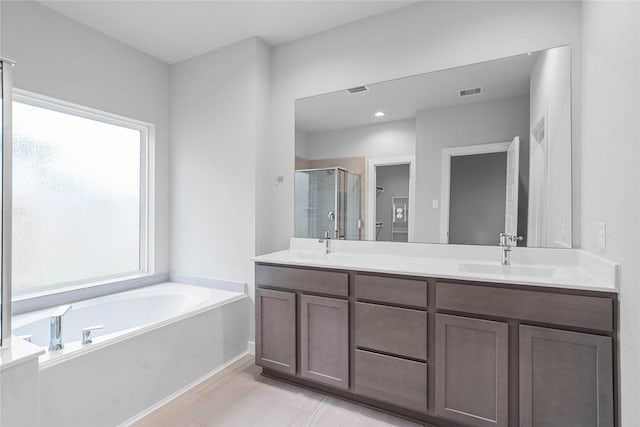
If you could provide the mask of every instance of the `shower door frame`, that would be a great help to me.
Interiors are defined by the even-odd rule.
[[[2,179],[1,234],[1,269],[0,292],[2,303],[0,310],[1,327],[0,332],[0,348],[4,349],[9,348],[11,341],[11,312],[11,303],[12,299],[11,290],[11,248],[12,226],[12,82],[12,73],[15,62],[11,60],[0,57],[0,65],[2,77],[2,84],[0,88],[2,92],[2,148],[1,173]]]

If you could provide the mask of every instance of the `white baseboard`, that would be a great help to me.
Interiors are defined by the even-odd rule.
[[[254,354],[252,353],[246,352],[240,354],[227,362],[210,371],[201,377],[163,399],[152,405],[143,411],[121,423],[118,427],[126,427],[131,425],[153,412],[162,406],[168,403],[196,386],[249,354]]]
[[[247,353],[251,355],[255,355],[255,341],[249,341],[248,344],[247,349]]]

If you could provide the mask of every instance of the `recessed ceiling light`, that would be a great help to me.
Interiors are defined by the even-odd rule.
[[[380,111],[377,112],[373,115],[376,117],[382,117],[386,114],[384,112]]]

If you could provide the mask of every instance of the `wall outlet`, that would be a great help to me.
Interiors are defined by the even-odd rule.
[[[600,222],[597,224],[598,240],[598,246],[600,250],[605,251],[606,249],[606,223]]]
[[[439,207],[439,201],[438,199],[434,199],[433,201],[432,199],[432,208],[434,209],[438,209]]]

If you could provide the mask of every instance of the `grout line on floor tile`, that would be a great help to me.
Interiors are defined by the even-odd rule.
[[[323,404],[324,405],[325,404],[329,397],[328,395],[323,395],[322,399],[316,407],[309,418],[309,420],[307,424],[306,423],[306,427],[310,427],[313,423],[315,419],[317,414],[320,410]]]

